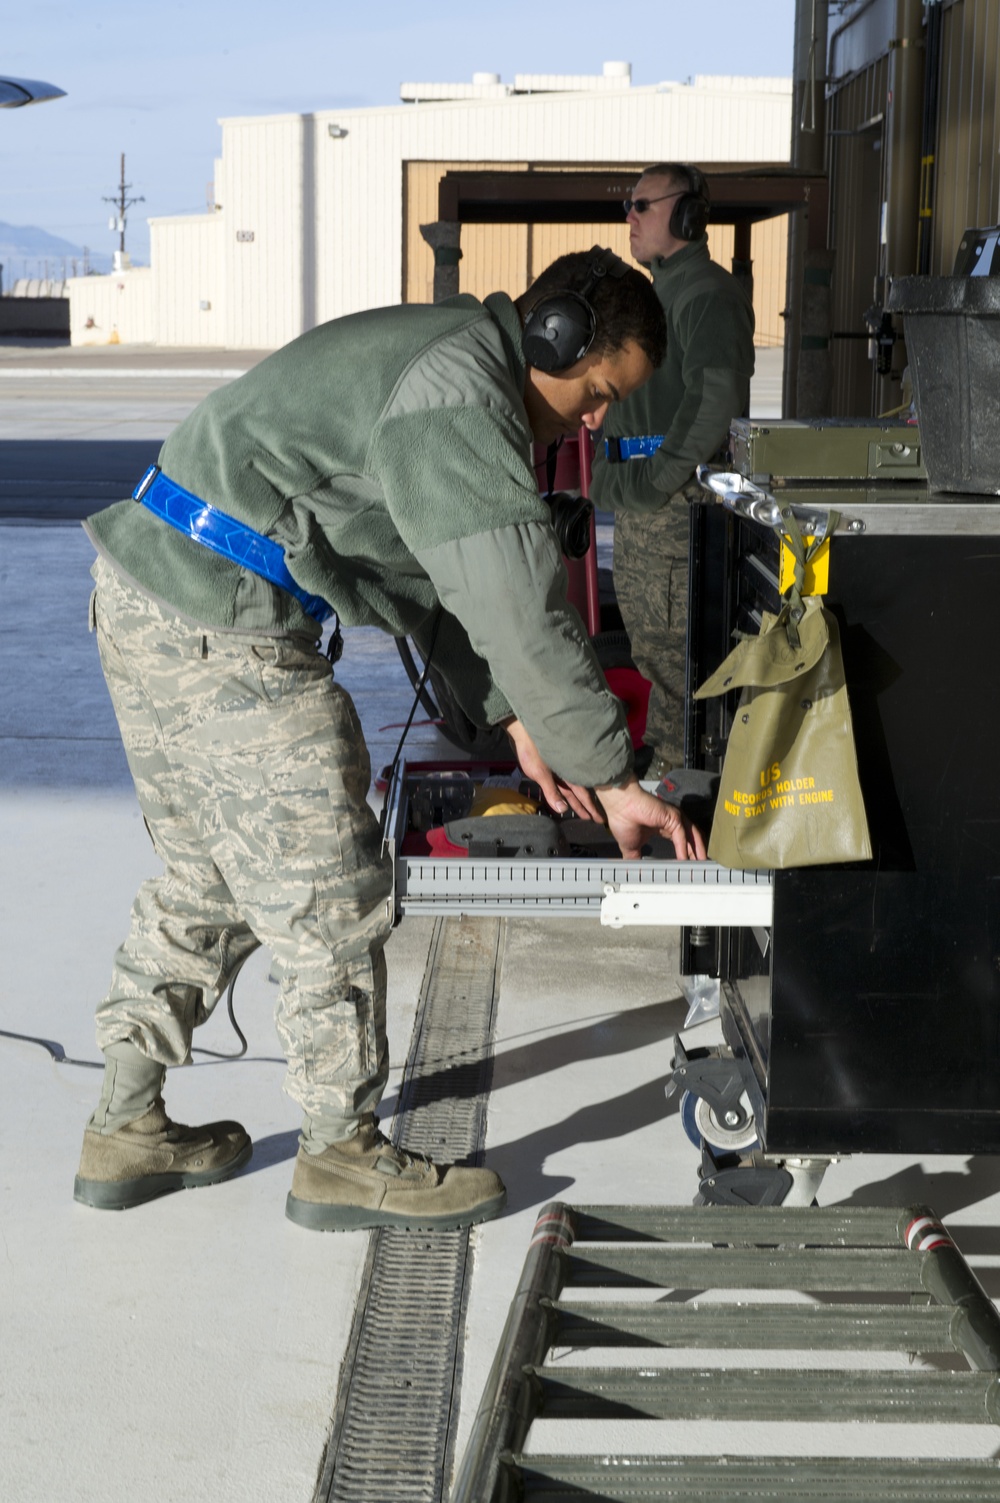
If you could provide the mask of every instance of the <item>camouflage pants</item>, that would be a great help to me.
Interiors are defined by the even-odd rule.
[[[261,943],[269,945],[280,986],[275,1023],[289,1064],[284,1087],[331,1141],[348,1133],[355,1118],[377,1104],[387,1077],[384,944],[389,931],[390,866],[382,853],[377,821],[366,801],[371,769],[353,702],[332,680],[328,663],[308,640],[204,632],[163,610],[98,559],[91,610],[102,662],[143,814],[165,873],[141,886],[133,907],[129,936],[116,954],[110,991],[97,1010],[98,1045],[127,1039],[165,1066],[188,1062],[193,1029],[207,1019],[240,963]]]
[[[651,683],[644,743],[654,749],[651,767],[664,771],[683,764],[687,655],[688,567],[690,505],[683,489],[661,511],[649,514],[619,512],[615,514],[613,571],[617,598],[637,668]]]

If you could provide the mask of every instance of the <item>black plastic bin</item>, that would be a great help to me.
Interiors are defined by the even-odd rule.
[[[910,276],[892,280],[888,310],[902,315],[925,467],[934,490],[1000,495],[1000,277],[942,277]]]

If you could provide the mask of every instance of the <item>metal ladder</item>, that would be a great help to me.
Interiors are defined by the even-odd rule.
[[[541,1212],[450,1503],[511,1503],[515,1500],[727,1500],[793,1500],[797,1503],[880,1503],[900,1499],[945,1503],[994,1503],[1000,1495],[1000,1460],[946,1457],[698,1455],[528,1454],[528,1434],[535,1419],[788,1421],[997,1426],[1000,1420],[1000,1316],[946,1230],[929,1209],[740,1207],[570,1207],[554,1201]],[[585,1366],[545,1361],[553,1349],[679,1348],[719,1355],[738,1349],[762,1353],[760,1366],[707,1365],[708,1356],[686,1366]],[[781,1366],[772,1353],[841,1354],[841,1367]],[[915,1354],[964,1356],[969,1369],[912,1366]],[[901,1354],[893,1367],[858,1368],[858,1352]],[[661,1300],[608,1298],[606,1290],[662,1290]],[[711,1291],[706,1303],[675,1302],[679,1291]],[[771,1300],[746,1303],[750,1291],[769,1294]],[[601,1289],[601,1298],[579,1297],[587,1289]]]

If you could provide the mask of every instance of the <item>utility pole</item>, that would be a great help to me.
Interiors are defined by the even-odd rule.
[[[125,182],[125,154],[122,152],[120,159],[120,180],[118,194],[114,197],[103,196],[102,200],[115,206],[117,213],[109,222],[109,228],[118,230],[119,236],[118,269],[125,269],[128,265],[125,255],[126,212],[134,204],[144,202],[144,196],[127,197],[132,185]]]

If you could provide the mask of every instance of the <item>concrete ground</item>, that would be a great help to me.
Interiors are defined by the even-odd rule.
[[[38,517],[26,516],[4,462],[7,443],[37,443],[40,455],[69,440],[156,442],[212,384],[249,362],[242,356],[5,348],[0,347],[0,589],[0,956],[0,1029],[50,1042],[0,1037],[0,1176],[4,1190],[0,1281],[1,1497],[25,1503],[68,1497],[79,1503],[307,1503],[314,1495],[368,1242],[367,1235],[323,1236],[297,1229],[282,1216],[296,1145],[297,1111],[281,1091],[283,1067],[270,1021],[274,998],[266,955],[253,958],[236,985],[235,1009],[250,1050],[236,1063],[201,1056],[168,1080],[168,1106],[180,1121],[237,1116],[254,1137],[254,1159],[235,1181],[195,1194],[174,1195],[123,1215],[88,1211],[71,1200],[81,1133],[100,1080],[92,1021],[137,884],[157,867],[134,798],[86,620],[91,551],[82,531],[57,513],[62,481],[49,475]],[[487,1161],[505,1177],[511,1200],[505,1217],[476,1231],[456,1450],[461,1455],[540,1206],[556,1197],[579,1203],[689,1203],[696,1187],[696,1156],[664,1091],[673,1035],[684,1023],[675,931],[602,929],[595,919],[508,921],[488,1118]],[[931,1204],[948,1222],[993,1297],[1000,1294],[1000,1160],[873,1157],[845,1160],[827,1173],[821,1203]],[[412,696],[392,645],[371,632],[350,632],[338,676],[356,699],[376,768],[390,759]],[[602,1447],[802,1452],[816,1440],[816,1427],[658,1426],[652,1443],[622,1423],[601,1434]],[[407,1054],[432,921],[407,917],[389,940],[391,1079],[384,1107],[391,1111]],[[991,1428],[900,1430],[899,1454],[994,1455],[998,1438]],[[455,756],[433,727],[417,725],[408,742],[412,758]],[[865,1449],[872,1427],[821,1426],[827,1448]],[[754,395],[758,414],[772,414],[780,372],[766,355]],[[236,1047],[221,1006],[197,1042],[220,1053]],[[687,1035],[689,1044],[714,1041],[713,1023]]]

